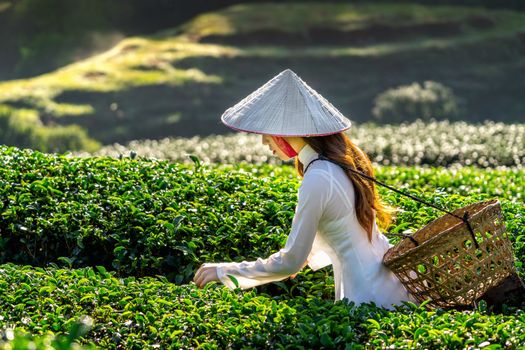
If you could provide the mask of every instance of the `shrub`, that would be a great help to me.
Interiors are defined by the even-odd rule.
[[[348,133],[351,139],[365,151],[373,162],[383,165],[408,165],[459,166],[470,165],[482,168],[491,168],[504,166],[517,167],[525,166],[525,124],[508,124],[488,122],[479,125],[462,122],[450,122],[446,121],[425,123],[420,121],[398,125],[381,125],[365,124],[353,126]],[[192,162],[187,154],[193,154],[206,163],[236,163],[243,162],[255,164],[283,164],[280,160],[272,155],[266,146],[262,145],[259,135],[237,133],[228,135],[201,137],[164,139],[160,140],[137,140],[125,145],[116,144],[107,146],[92,154],[84,152],[74,154],[83,156],[100,155],[116,157],[133,153],[143,157],[161,159],[179,162]]]
[[[437,82],[431,81],[425,81],[422,86],[416,82],[409,85],[401,86],[387,90],[376,97],[372,113],[376,120],[383,123],[398,123],[420,119],[427,121],[433,118],[438,120],[451,119],[457,116],[460,112],[459,101],[454,95],[453,91],[449,88]]]
[[[31,148],[45,152],[63,152],[71,150],[76,150],[95,151],[101,147],[100,143],[88,137],[87,131],[78,125],[69,125],[70,126],[43,127],[35,129],[32,136]]]
[[[0,143],[17,146],[21,148],[30,148],[46,152],[63,152],[71,150],[76,151],[82,150],[84,151],[93,152],[100,148],[100,144],[92,139],[89,138],[86,130],[76,125],[48,127],[43,125],[38,115],[37,111],[28,109],[13,109],[4,105],[0,105]]]
[[[248,254],[266,254],[269,247],[280,248],[287,233],[284,230],[293,214],[296,182],[288,183],[284,177],[268,183],[268,179],[256,178],[248,172],[219,171],[199,166],[190,166],[158,161],[104,158],[72,159],[24,150],[3,147],[0,158],[8,167],[0,170],[0,196],[5,200],[0,202],[0,209],[3,219],[0,223],[1,241],[0,261],[10,261],[42,265],[66,256],[75,266],[94,265],[106,265],[126,274],[140,275],[161,273],[180,283],[188,280],[201,260],[243,259]]]
[[[513,306],[505,306],[502,314],[491,314],[483,302],[473,311],[428,310],[408,303],[391,312],[371,304],[356,306],[345,301],[333,302],[333,281],[330,268],[313,272],[307,268],[295,278],[243,291],[231,291],[219,284],[211,284],[201,290],[187,283],[199,264],[204,262],[252,259],[270,254],[282,246],[293,216],[298,179],[291,166],[276,167],[267,165],[203,166],[196,157],[191,165],[143,159],[79,158],[43,154],[35,151],[0,147],[0,217],[0,261],[51,265],[46,268],[0,264],[0,329],[16,329],[38,335],[64,335],[81,316],[88,315],[94,320],[93,329],[78,342],[109,349],[180,348],[233,349],[248,348],[447,348],[451,349],[493,347],[519,348],[525,344],[523,311]],[[525,252],[525,222],[523,196],[525,171],[520,169],[482,170],[471,167],[452,169],[383,167],[377,170],[378,178],[438,205],[452,209],[495,196],[500,198],[507,228],[517,259],[518,272],[522,277]],[[391,232],[417,229],[441,213],[379,187],[387,203],[401,208]],[[107,265],[75,269],[71,266],[95,266],[101,262]],[[159,276],[136,278],[148,274]]]
[[[296,203],[296,193],[299,183],[292,167],[256,166],[204,166],[199,163],[187,165],[145,159],[71,158],[12,148],[0,148],[0,161],[6,166],[0,169],[0,233],[0,261],[39,265],[55,262],[77,267],[100,265],[117,270],[120,274],[139,276],[161,274],[180,284],[190,280],[196,268],[203,262],[236,261],[266,256],[282,248],[289,231]],[[427,200],[451,209],[490,197],[499,197],[502,202],[507,225],[517,252],[521,252],[525,244],[523,240],[525,219],[520,213],[524,208],[521,197],[525,176],[524,171],[515,169],[485,171],[469,168],[453,170],[383,168],[377,172],[379,178],[397,187],[406,187]],[[403,209],[391,231],[419,228],[432,219],[443,214],[379,187],[387,202]],[[292,292],[300,294],[310,293],[311,284],[306,284]],[[322,270],[318,278],[326,279],[330,274]],[[320,289],[319,294],[333,294]]]
[[[24,109],[14,110],[4,105],[0,105],[0,142],[5,144],[16,145],[22,148],[28,148],[32,146],[33,137],[32,135],[35,129],[41,126],[41,122],[36,111]]]
[[[481,348],[489,344],[499,347],[519,348],[525,344],[525,327],[523,310],[508,307],[504,314],[491,314],[482,302],[477,310],[463,312],[425,309],[410,303],[397,307],[395,311],[388,311],[371,304],[356,305],[345,300],[335,302],[314,297],[271,297],[253,290],[242,291],[238,290],[231,291],[221,285],[211,284],[201,290],[192,285],[177,286],[162,278],[119,278],[101,267],[80,269],[36,268],[0,264],[0,328],[8,325],[36,334],[52,332],[59,334],[67,332],[73,322],[83,315],[89,314],[93,319],[93,328],[80,341],[84,343],[93,343],[105,349],[268,349],[305,348],[324,349],[407,348],[450,349]]]
[[[93,350],[97,349],[94,345],[84,346],[80,346],[76,341],[78,338],[83,336],[91,329],[93,320],[89,317],[85,316],[81,316],[77,322],[73,323],[70,328],[68,336],[55,336],[51,331],[43,336],[32,336],[30,333],[22,332],[18,326],[16,331],[8,327],[0,330],[0,350],[25,350],[29,349],[36,350]],[[27,319],[26,317],[21,323],[24,324]],[[7,266],[8,271],[11,266]],[[1,320],[5,320],[4,316]]]

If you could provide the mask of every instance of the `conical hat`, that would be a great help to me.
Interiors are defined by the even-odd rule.
[[[338,133],[350,128],[351,122],[345,117],[329,102],[309,86],[290,69],[286,69],[238,103],[225,111],[220,120],[227,126],[238,131],[279,136],[320,136]]]

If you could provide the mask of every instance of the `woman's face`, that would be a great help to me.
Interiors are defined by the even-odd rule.
[[[262,135],[262,141],[263,145],[268,145],[273,154],[280,158],[281,160],[286,161],[290,159],[277,145],[274,141],[271,136],[266,135]]]

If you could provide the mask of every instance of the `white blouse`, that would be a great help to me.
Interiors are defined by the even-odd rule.
[[[374,302],[379,306],[388,308],[407,300],[415,302],[398,279],[382,262],[383,255],[392,246],[375,224],[373,230],[373,240],[369,243],[365,229],[358,222],[354,205],[355,201],[354,187],[344,171],[339,166],[327,161],[316,161],[310,165],[299,188],[297,204],[291,230],[284,248],[265,259],[259,258],[255,261],[208,264],[217,266],[217,275],[222,283],[232,289],[237,288],[228,274],[236,279],[241,289],[245,289],[275,281],[280,281],[301,270],[305,261],[313,271],[332,264],[335,284],[335,300],[347,299],[356,303]],[[305,145],[297,156],[305,168],[313,160],[319,156],[309,145]]]

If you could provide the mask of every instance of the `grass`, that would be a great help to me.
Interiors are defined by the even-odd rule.
[[[2,1],[1,3],[0,1],[0,13],[4,12],[5,11],[10,8],[11,4],[12,3]]]
[[[427,6],[415,4],[328,4],[314,3],[306,4],[277,4],[242,5],[235,6],[219,12],[202,15],[182,27],[185,34],[189,36],[227,35],[252,32],[261,29],[271,28],[280,30],[284,32],[300,32],[316,26],[322,26],[344,31],[366,28],[374,24],[380,24],[398,27],[415,24],[440,22],[445,21],[461,21],[468,17],[481,16],[488,18],[497,24],[491,31],[504,32],[511,32],[519,28],[523,18],[521,14],[511,11],[488,11],[482,8],[447,6]]]

